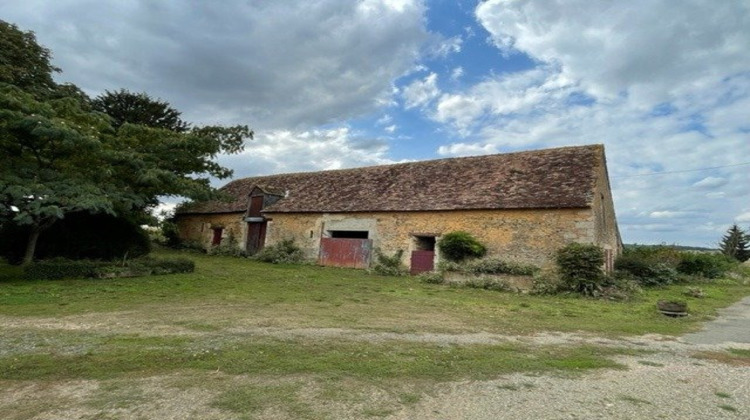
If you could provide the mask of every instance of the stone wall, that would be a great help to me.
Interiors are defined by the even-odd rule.
[[[244,250],[246,242],[247,224],[243,221],[244,213],[225,213],[221,214],[201,214],[179,215],[177,219],[177,225],[179,237],[184,241],[193,243],[204,248],[210,248],[215,228],[222,228],[222,244],[226,244],[229,241],[233,241],[238,248]]]
[[[266,246],[291,238],[303,249],[308,259],[317,260],[320,238],[329,236],[331,230],[367,230],[375,248],[379,248],[386,254],[391,255],[400,249],[404,251],[404,264],[408,266],[411,251],[417,249],[416,236],[436,236],[438,240],[441,234],[461,230],[469,232],[488,247],[488,255],[504,259],[542,266],[550,264],[556,250],[571,242],[596,242],[597,230],[594,225],[594,217],[590,209],[541,209],[537,210],[492,210],[421,212],[326,214],[314,213],[275,213],[266,215],[272,219],[268,224]]]
[[[592,207],[594,215],[595,237],[595,242],[603,248],[613,250],[615,256],[621,254],[622,250],[622,243],[617,223],[611,191],[607,172],[606,163],[603,156],[596,169],[597,173],[597,183],[595,187],[595,195],[593,198]]]

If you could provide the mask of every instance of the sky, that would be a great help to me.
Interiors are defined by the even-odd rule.
[[[56,81],[75,83],[91,96],[123,88],[168,101],[192,124],[246,124],[256,132],[242,154],[218,157],[220,163],[234,170],[234,177],[366,166],[411,161],[589,144],[604,144],[618,222],[624,243],[716,246],[730,224],[750,227],[750,0],[486,0],[356,0],[200,1],[196,0],[8,0],[0,8],[0,18],[36,33],[38,42],[53,51],[53,63],[63,70]]]

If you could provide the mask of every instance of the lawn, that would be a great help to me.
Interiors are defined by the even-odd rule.
[[[425,284],[412,277],[382,277],[355,270],[259,263],[243,259],[180,253],[196,260],[196,273],[126,279],[25,281],[16,267],[0,266],[0,386],[15,391],[0,400],[0,418],[28,418],[55,410],[76,410],[84,418],[106,417],[117,410],[136,411],[157,406],[166,398],[196,394],[194,416],[228,418],[278,415],[289,418],[335,418],[334,407],[366,417],[385,416],[449,381],[493,378],[514,372],[575,374],[598,368],[620,368],[611,356],[633,350],[587,346],[535,345],[514,341],[485,343],[450,339],[485,334],[524,336],[553,332],[610,337],[655,333],[672,336],[696,329],[722,308],[750,293],[750,287],[727,281],[701,285],[705,298],[683,297],[684,284],[646,291],[636,302],[612,302],[565,296],[545,297]],[[673,296],[688,300],[691,317],[667,318],[656,312],[655,301]],[[86,388],[73,397],[64,392],[72,385]],[[39,388],[50,395],[42,399],[29,390]],[[160,251],[165,257],[179,253]]]

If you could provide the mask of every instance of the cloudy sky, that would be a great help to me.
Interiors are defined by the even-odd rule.
[[[235,177],[274,173],[339,168],[594,143],[605,144],[620,229],[625,242],[715,246],[730,223],[750,228],[750,1],[744,0],[490,0],[484,1],[420,0],[223,1],[16,0],[3,3],[0,18],[36,33],[39,42],[52,50],[55,64],[63,69],[57,81],[75,83],[91,95],[122,88],[164,99],[183,112],[184,119],[197,124],[249,124],[257,133],[241,155],[221,157],[221,162],[235,170]]]

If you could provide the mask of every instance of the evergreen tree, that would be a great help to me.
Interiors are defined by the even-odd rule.
[[[749,235],[742,230],[737,224],[734,224],[723,237],[720,246],[722,253],[741,262],[743,262],[750,259]]]

